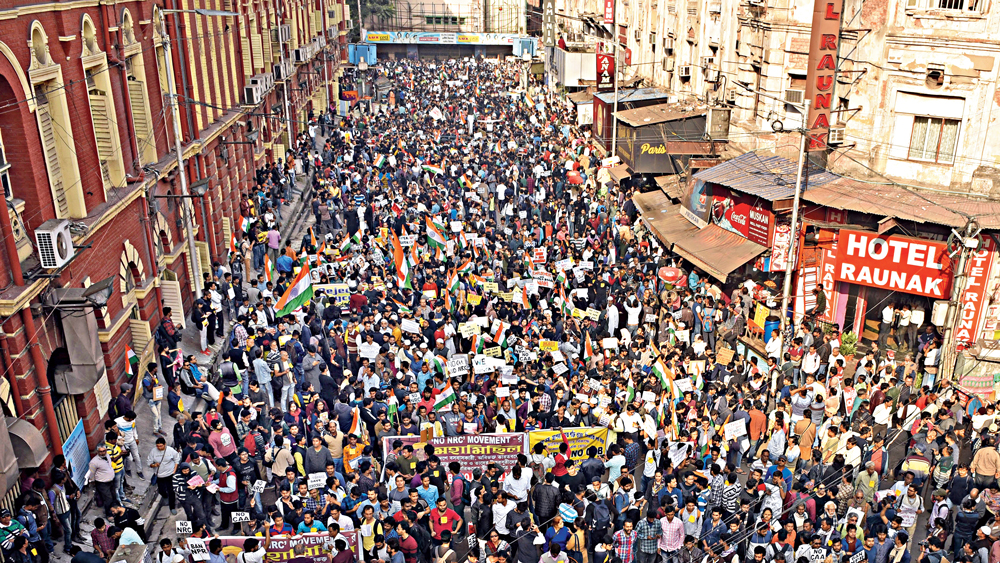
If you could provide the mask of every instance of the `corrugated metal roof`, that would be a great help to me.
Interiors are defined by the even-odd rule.
[[[567,98],[571,101],[577,104],[584,103],[592,103],[593,99],[593,93],[585,91],[579,91],[567,95]]]
[[[639,108],[619,111],[614,114],[619,120],[632,127],[638,127],[652,125],[659,123],[703,115],[707,113],[707,108],[697,108],[693,106],[680,107],[675,104],[658,104]]]
[[[680,205],[672,204],[665,194],[659,191],[644,193],[633,194],[633,201],[639,209],[645,222],[656,236],[668,247],[717,279],[724,282],[729,273],[764,252],[767,248],[713,224],[700,230],[679,214]]]
[[[619,89],[618,96],[619,104],[631,102],[635,102],[668,98],[670,94],[666,91],[658,88],[641,88],[637,89]],[[595,99],[599,99],[606,103],[613,103],[615,94],[612,90],[608,92],[595,93]]]
[[[695,179],[719,184],[726,187],[771,201],[786,199],[794,197],[797,163],[778,156],[764,156],[751,152],[739,156],[733,159],[703,170],[694,175]],[[824,170],[808,170],[808,187],[818,186],[836,180],[839,176]]]
[[[682,195],[682,190],[680,182],[680,177],[677,175],[656,176],[655,180],[658,186],[664,193],[670,197],[679,199]]]
[[[694,235],[681,239],[674,244],[673,250],[720,281],[725,282],[728,274],[763,253],[767,248],[714,224],[697,231]],[[682,222],[687,220],[679,218]]]
[[[846,177],[821,169],[808,170],[802,197],[804,201],[833,208],[864,213],[876,216],[951,226],[963,226],[966,222],[966,216],[974,217],[984,229],[1000,229],[1000,202],[961,194],[946,193],[877,181],[870,182]],[[772,201],[794,198],[796,163],[781,157],[747,153],[715,166],[702,170],[694,175],[695,179],[719,184],[737,191]]]
[[[631,177],[629,170],[627,165],[623,164],[619,164],[614,166],[609,169],[609,173],[612,178],[616,183],[620,183],[624,179]]]

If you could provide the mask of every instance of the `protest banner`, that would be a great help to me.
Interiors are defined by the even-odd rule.
[[[425,441],[419,436],[383,436],[383,451],[388,452],[392,451],[392,443],[396,440],[402,441],[404,446],[411,445],[418,460],[425,460],[424,446],[428,444],[434,445],[434,453],[440,459],[441,467],[447,467],[453,461],[461,463],[462,473],[470,475],[475,468],[484,469],[490,463],[495,463],[501,467],[508,468],[516,464],[518,454],[527,454],[527,436],[523,433],[498,433],[431,438]]]
[[[333,283],[331,284],[313,284],[314,291],[318,291],[323,290],[326,294],[331,296],[333,303],[342,307],[348,305],[350,296],[349,286],[345,283]]]
[[[447,372],[450,377],[462,376],[467,374],[469,370],[468,356],[463,354],[464,355],[455,355],[447,361]]]
[[[475,294],[469,293],[471,294],[467,294],[467,300],[471,305],[476,306],[480,304],[482,300],[482,296]]]
[[[175,522],[175,530],[178,535],[190,535],[192,532],[192,523],[189,521],[183,520],[179,520]]]
[[[302,557],[315,563],[330,563],[330,554],[334,549],[334,540],[326,533],[308,533],[291,537],[282,535],[278,536],[271,536],[269,545],[266,549],[265,561],[269,563],[277,563],[291,560],[297,557],[293,550],[298,545],[305,546],[305,552]],[[243,542],[248,538],[241,536],[221,536],[220,539],[223,545],[222,556],[231,556],[232,561],[243,550]],[[344,539],[355,555],[354,560],[359,561],[363,560],[359,545],[358,530],[341,531],[338,537]],[[204,561],[208,560],[206,548]],[[188,539],[189,545],[192,540]]]
[[[420,327],[418,323],[414,320],[410,319],[402,319],[401,324],[401,329],[406,332],[416,333],[420,333]]]
[[[562,434],[564,433],[569,444],[570,459],[579,460],[588,459],[586,452],[589,447],[594,445],[598,450],[597,456],[603,455],[606,447],[609,433],[608,428],[592,427],[564,429],[562,433],[558,430],[542,430],[529,432],[529,448],[533,449],[539,442],[553,455],[559,452],[559,446],[562,442]]]
[[[541,340],[539,343],[539,349],[543,351],[550,352],[558,350],[558,341]]]

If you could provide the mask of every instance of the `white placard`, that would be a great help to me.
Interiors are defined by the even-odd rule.
[[[641,397],[642,401],[646,403],[656,403],[656,394],[651,391],[644,391]]]
[[[463,229],[463,223],[460,221],[451,221],[450,224],[450,228],[452,232],[457,233],[461,233]]]
[[[265,490],[267,482],[263,480],[256,480],[251,488],[251,492],[257,493],[261,493]]]
[[[181,535],[189,535],[193,533],[192,524],[190,521],[178,520],[175,525],[176,534]]]
[[[420,326],[415,320],[411,319],[401,319],[401,329],[406,332],[420,334]]]
[[[192,556],[193,560],[198,561],[208,561],[211,557],[204,540],[199,538],[187,538],[188,549]]]
[[[408,394],[410,401],[414,406],[421,401],[421,396],[419,392],[416,392]]]
[[[693,387],[691,379],[687,378],[683,378],[674,380],[674,386],[682,392],[693,392]]]
[[[587,270],[592,270],[594,269],[594,265],[593,261],[581,261],[579,265],[579,267]]]
[[[552,369],[557,376],[561,375],[570,369],[563,363],[554,364]]]
[[[644,318],[644,322],[647,323],[656,323],[657,321],[657,315],[655,314],[646,314]]]
[[[456,355],[447,361],[447,372],[449,376],[460,376],[468,374],[469,368],[468,359],[466,355]]]
[[[399,237],[400,245],[403,247],[410,247],[415,243],[417,239],[417,235],[404,235]]]
[[[618,347],[618,339],[613,337],[607,338],[602,339],[602,347],[605,349],[612,349]]]
[[[472,364],[474,373],[476,374],[491,373],[495,371],[495,368],[492,363],[488,361],[490,357],[483,355],[477,355],[473,360]]]
[[[510,388],[506,386],[496,388],[496,396],[499,398],[510,397]]]
[[[726,441],[734,439],[740,436],[747,435],[746,421],[743,418],[735,421],[727,423],[724,427],[725,437]]]
[[[249,512],[232,512],[232,523],[241,523],[250,521],[250,516]]]
[[[563,271],[572,268],[573,264],[573,260],[571,258],[567,258],[556,262],[554,267],[558,271]]]
[[[690,330],[677,330],[674,334],[678,342],[682,342],[686,344],[690,342]]]
[[[325,488],[327,480],[327,475],[323,472],[318,472],[314,473],[309,473],[308,478],[307,485],[308,489],[318,489]]]
[[[376,343],[361,343],[358,347],[359,356],[373,360],[377,357],[380,351],[380,346]]]
[[[499,368],[501,382],[505,384],[517,383],[519,378],[513,373],[513,366],[504,366]]]

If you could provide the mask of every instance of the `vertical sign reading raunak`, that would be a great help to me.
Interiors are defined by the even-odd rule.
[[[616,0],[604,0],[604,24],[613,24],[614,20],[615,4]]]
[[[843,0],[816,0],[812,23],[806,96],[811,102],[808,117],[809,140],[806,148],[811,151],[825,150],[827,146],[837,67],[839,38]]]
[[[543,43],[545,47],[553,47],[556,43],[556,26],[554,6],[554,0],[544,0],[543,5],[542,31]]]

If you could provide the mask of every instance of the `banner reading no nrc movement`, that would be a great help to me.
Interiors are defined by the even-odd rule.
[[[582,460],[588,458],[587,449],[591,446],[597,447],[597,455],[604,455],[608,436],[608,428],[590,427],[586,428],[575,428],[563,430],[569,443],[571,460]],[[546,430],[542,431],[533,431],[529,433],[529,451],[533,451],[536,444],[542,443],[549,452],[554,455],[559,452],[559,446],[562,442],[562,436],[559,430]]]
[[[327,533],[308,533],[291,537],[279,536],[272,536],[267,551],[266,561],[272,563],[291,560],[296,557],[294,550],[297,545],[303,545],[305,549],[303,556],[317,563],[328,563],[330,554],[335,540],[331,539]],[[223,554],[228,555],[241,553],[246,536],[225,536],[221,538],[223,546]],[[358,543],[358,532],[354,531],[340,532],[340,536],[347,542],[350,549],[354,552],[356,561],[363,560]],[[262,542],[264,538],[257,538]]]
[[[470,472],[476,468],[484,468],[490,463],[496,463],[504,472],[516,463],[518,454],[526,453],[526,436],[522,433],[501,433],[495,434],[468,435],[434,438],[423,442],[419,436],[383,437],[384,452],[392,451],[392,443],[396,440],[402,441],[404,446],[411,445],[418,460],[427,459],[423,448],[429,444],[434,446],[434,453],[441,461],[441,466],[446,469],[451,461],[459,461],[463,472]]]

